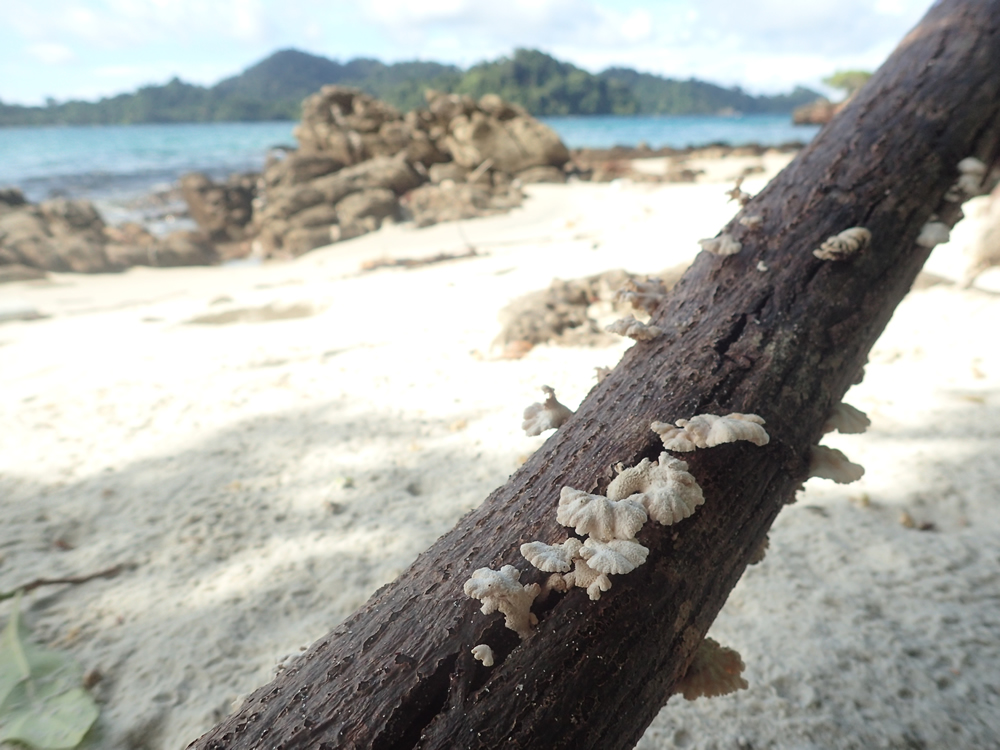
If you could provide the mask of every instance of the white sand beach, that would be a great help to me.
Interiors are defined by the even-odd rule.
[[[39,642],[72,653],[92,675],[101,713],[87,748],[178,750],[226,716],[238,699],[271,679],[278,663],[329,631],[486,497],[548,436],[525,437],[521,413],[550,384],[562,402],[574,408],[595,384],[594,367],[614,365],[631,341],[606,348],[536,347],[520,360],[498,359],[490,350],[503,305],[550,282],[618,268],[648,274],[688,261],[736,210],[725,194],[746,164],[722,158],[698,184],[609,183],[529,186],[524,207],[504,215],[418,229],[403,223],[310,253],[290,262],[173,269],[136,268],[114,275],[51,274],[48,280],[0,285],[0,318],[41,317],[0,322],[0,592],[38,578],[80,575],[127,563],[116,577],[35,589],[21,602],[25,620]],[[766,560],[748,570],[713,627],[712,636],[742,653],[750,689],[712,700],[670,699],[638,748],[994,748],[1000,745],[1000,389],[1000,268],[987,271],[970,291],[957,288],[982,199],[975,199],[950,243],[937,247],[927,269],[945,281],[908,294],[873,352],[866,378],[846,398],[873,420],[868,433],[826,439],[867,469],[862,480],[846,487],[815,478],[777,520]],[[361,271],[364,261],[461,252],[474,245],[476,257],[416,267]],[[742,187],[755,193],[787,158],[770,159]]]

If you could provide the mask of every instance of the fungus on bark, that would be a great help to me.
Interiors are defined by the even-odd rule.
[[[641,503],[632,498],[628,498],[618,501],[612,501],[603,496],[590,494],[570,487],[562,487],[556,520],[561,525],[573,528],[579,535],[586,535],[600,541],[608,541],[612,539],[632,539],[648,518],[646,511]]]
[[[544,572],[567,572],[571,569],[574,558],[578,556],[583,543],[575,537],[571,537],[561,544],[551,545],[538,541],[521,544],[520,551],[523,557],[534,567]]]
[[[693,476],[687,472],[688,464],[663,452],[656,463],[644,458],[636,467],[620,470],[619,474],[609,485],[607,491],[609,499],[618,500],[630,497],[639,500],[651,518],[662,525],[671,525],[690,516],[704,501],[702,490]]]
[[[871,241],[871,234],[869,230],[863,227],[851,227],[834,236],[829,237],[819,248],[813,251],[813,255],[819,259],[831,261],[842,261],[865,249]]]
[[[689,452],[701,448],[713,447],[724,443],[745,440],[760,446],[769,443],[769,436],[762,426],[766,422],[756,414],[731,413],[725,416],[720,416],[708,414],[696,416],[689,420],[676,420],[676,426],[662,422],[652,422],[651,429],[659,434],[667,451]]]
[[[923,247],[932,248],[939,244],[947,243],[950,238],[950,229],[946,223],[933,221],[924,224],[915,242]]]
[[[639,321],[630,315],[618,320],[613,323],[608,325],[605,330],[618,335],[625,336],[637,341],[646,341],[651,340],[663,334],[663,329],[655,325],[648,325]]]
[[[479,644],[471,650],[473,656],[476,660],[481,662],[486,667],[492,667],[494,664],[494,653],[491,648],[491,647],[485,644]]]
[[[871,423],[866,413],[846,403],[842,402],[836,406],[827,419],[823,426],[823,433],[828,433],[836,430],[842,434],[857,434],[864,433]]]
[[[699,245],[706,251],[716,255],[725,256],[736,254],[742,249],[742,244],[734,238],[728,233],[724,233],[716,237],[699,240]]]
[[[809,471],[809,477],[816,477],[829,479],[840,484],[847,484],[859,480],[866,472],[862,466],[850,462],[844,453],[839,450],[820,445],[816,445],[811,448]]]
[[[592,569],[605,574],[627,574],[645,562],[649,552],[647,548],[634,539],[614,539],[604,542],[589,537],[583,544],[579,551],[580,555]]]
[[[469,596],[483,602],[481,610],[484,615],[499,611],[504,614],[506,628],[516,631],[522,640],[530,635],[532,627],[538,623],[537,617],[529,610],[533,601],[542,590],[538,583],[520,585],[518,581],[520,572],[515,566],[505,565],[498,571],[487,568],[480,568],[474,571],[470,579],[464,585],[464,592]]]
[[[706,637],[699,646],[685,674],[675,686],[674,692],[682,694],[686,700],[692,701],[700,697],[715,697],[748,688],[748,682],[740,675],[746,667],[737,651],[723,646],[713,639]]]
[[[522,428],[528,436],[536,436],[549,429],[558,429],[575,413],[557,400],[553,389],[546,385],[541,387],[546,396],[544,403],[535,403],[526,408],[523,413]]]

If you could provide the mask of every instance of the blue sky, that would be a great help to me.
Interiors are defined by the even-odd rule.
[[[278,49],[293,47],[343,61],[363,55],[389,62],[420,59],[467,65],[509,53],[516,47],[536,47],[594,72],[615,64],[678,78],[696,77],[725,85],[739,85],[756,94],[784,91],[799,83],[819,88],[821,78],[840,68],[876,68],[928,8],[931,0],[535,0],[367,0],[363,3],[327,0],[3,0],[4,22],[0,27],[0,101],[37,105],[47,97],[92,99],[179,77],[189,82],[211,84],[236,73]]]

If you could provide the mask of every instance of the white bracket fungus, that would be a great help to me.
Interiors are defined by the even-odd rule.
[[[757,215],[745,215],[738,220],[740,224],[752,230],[759,228],[762,224],[762,217]]]
[[[474,658],[482,663],[486,667],[492,667],[494,664],[494,653],[488,644],[480,644],[472,648],[471,652]]]
[[[715,697],[748,688],[748,683],[741,675],[745,666],[738,652],[732,649],[723,647],[713,639],[705,638],[696,650],[695,655],[683,677],[675,686],[675,693],[681,693],[686,700],[692,701],[700,697]]]
[[[870,420],[864,412],[848,404],[842,402],[836,406],[824,424],[823,429],[824,434],[835,430],[843,434],[857,434],[864,433],[871,424]]]
[[[637,320],[632,316],[628,316],[605,327],[607,331],[618,335],[625,336],[637,341],[646,341],[651,340],[663,334],[663,329],[654,325],[648,325]]]
[[[520,550],[523,557],[534,567],[544,572],[568,572],[573,566],[573,560],[578,556],[583,543],[579,539],[572,537],[558,545],[549,545],[539,541],[530,542],[521,545]]]
[[[521,639],[527,638],[538,621],[536,616],[529,611],[533,601],[542,588],[537,583],[521,585],[518,581],[520,572],[515,566],[505,565],[498,572],[488,568],[478,568],[464,586],[464,592],[469,596],[483,602],[481,612],[486,615],[498,611],[504,614],[506,627],[517,632]]]
[[[558,429],[575,413],[556,399],[554,389],[546,385],[541,387],[546,396],[544,403],[535,403],[526,408],[523,413],[522,428],[528,436],[536,436],[549,429]]]
[[[769,267],[767,265],[764,261],[758,261],[756,267],[759,272],[765,272],[769,271]]]
[[[818,249],[813,251],[813,255],[819,259],[831,261],[842,261],[861,251],[867,247],[871,240],[871,232],[863,227],[852,227],[841,232],[837,235],[829,237]]]
[[[699,240],[698,244],[706,251],[716,255],[725,256],[736,254],[742,249],[742,244],[726,232],[716,237]]]
[[[612,539],[632,539],[649,517],[640,502],[630,498],[618,501],[612,501],[603,496],[590,494],[570,487],[562,487],[556,520],[561,525],[573,528],[578,534],[591,536],[599,541],[608,541]]]
[[[589,538],[583,544],[580,550],[580,555],[593,570],[606,574],[628,574],[645,561],[650,550],[634,539],[614,539],[604,542]]]
[[[610,375],[613,369],[606,367],[595,367],[595,376],[598,383],[600,383]]]
[[[666,450],[684,452],[693,451],[698,448],[712,447],[725,443],[743,440],[762,446],[769,442],[769,436],[762,426],[765,422],[762,418],[754,414],[731,413],[725,416],[710,415],[698,415],[689,420],[676,420],[676,427],[668,423],[656,422],[651,423],[651,429],[659,434]]]
[[[637,466],[621,470],[619,474],[610,484],[607,491],[609,499],[618,500],[630,497],[641,502],[650,518],[663,525],[671,525],[692,515],[698,506],[704,504],[704,496],[694,477],[686,471],[689,465],[663,452],[656,463],[644,458]]]
[[[917,244],[927,248],[932,248],[939,244],[947,243],[950,238],[950,231],[948,225],[941,222],[929,222],[924,224],[916,240]]]
[[[858,480],[864,475],[865,471],[863,467],[849,461],[843,452],[825,446],[817,445],[812,447],[810,456],[809,477],[816,477],[829,479],[840,484],[847,484]]]

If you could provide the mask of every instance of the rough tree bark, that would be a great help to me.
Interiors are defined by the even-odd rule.
[[[310,648],[294,665],[248,698],[240,710],[191,746],[205,750],[227,748],[631,748],[658,712],[773,521],[807,476],[808,455],[830,410],[861,375],[866,356],[931,251],[914,241],[933,213],[950,225],[960,217],[959,205],[944,200],[964,156],[995,163],[1000,136],[1000,1],[945,0],[935,5],[852,102],[742,213],[764,219],[755,231],[732,220],[726,229],[744,244],[741,253],[724,258],[702,252],[655,318],[668,333],[652,342],[635,344],[606,380],[594,388],[577,412],[515,475],[342,625]],[[485,617],[461,588],[474,569],[512,564],[523,570],[522,583],[543,578],[519,556],[519,545],[530,540],[562,541],[568,532],[554,521],[561,486],[603,493],[618,462],[631,465],[662,450],[650,423],[732,410],[763,415],[772,441],[763,448],[740,442],[684,455],[707,500],[694,516],[670,528],[647,523],[638,539],[651,550],[647,561],[594,603],[578,588],[535,607],[541,623],[525,642],[503,626],[500,613]],[[826,238],[854,225],[871,230],[871,247],[850,261],[822,262],[811,254]],[[480,642],[493,645],[498,663],[490,669],[473,660],[469,649]]]

